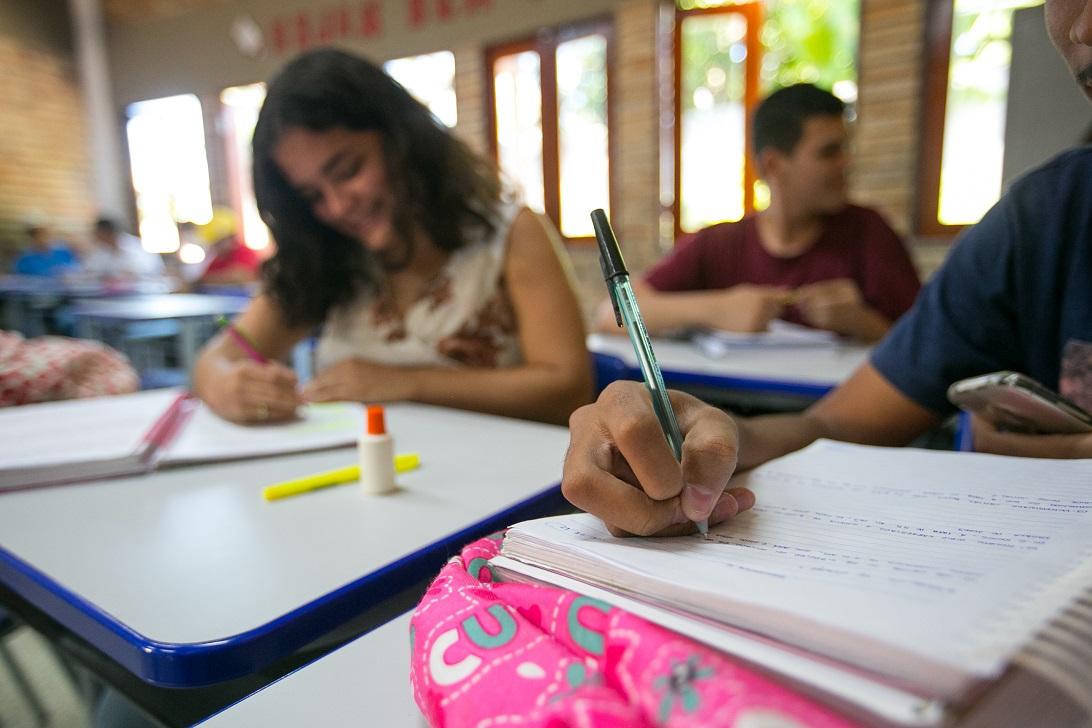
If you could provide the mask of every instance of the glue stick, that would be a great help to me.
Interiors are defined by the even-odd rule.
[[[360,469],[359,481],[364,492],[370,494],[383,494],[391,492],[396,489],[394,464],[394,446],[392,436],[386,432],[384,410],[380,405],[367,406],[366,430],[360,437],[358,443],[358,454]]]

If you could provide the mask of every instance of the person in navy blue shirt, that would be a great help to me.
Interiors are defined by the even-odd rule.
[[[79,266],[78,260],[74,254],[63,242],[50,239],[49,230],[43,225],[36,222],[29,222],[24,229],[31,244],[30,248],[19,256],[13,264],[13,272],[20,275],[55,277],[74,270]]]
[[[691,521],[720,522],[753,505],[754,495],[728,481],[736,468],[748,468],[800,448],[821,437],[879,445],[903,445],[939,423],[953,409],[946,399],[946,388],[957,379],[1002,369],[1020,370],[1088,406],[1092,398],[1092,147],[1082,147],[1063,154],[1022,178],[977,225],[966,231],[912,308],[851,378],[802,414],[738,419],[678,392],[671,395],[684,437],[682,462],[677,464],[660,430],[641,384],[632,382],[611,384],[594,404],[577,410],[570,419],[571,443],[565,462],[562,490],[573,504],[602,518],[614,533],[667,535],[692,531]],[[1092,100],[1092,0],[1045,0],[1047,31],[1070,67],[1082,91]],[[1092,434],[1060,435],[1001,432],[976,417],[973,436],[977,450],[1023,456],[1092,458]]]

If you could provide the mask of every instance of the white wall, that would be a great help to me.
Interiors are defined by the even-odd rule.
[[[1006,121],[1003,184],[1006,188],[1013,179],[1065,149],[1077,145],[1092,121],[1092,107],[1079,89],[1070,71],[1050,41],[1045,29],[1042,6],[1016,10],[1013,17],[1012,60]]]

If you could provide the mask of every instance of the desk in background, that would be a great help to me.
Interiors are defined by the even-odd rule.
[[[403,489],[389,496],[368,496],[350,484],[270,503],[259,496],[263,485],[350,464],[356,459],[354,449],[164,470],[148,476],[10,493],[0,496],[0,598],[44,632],[71,636],[88,662],[100,652],[109,681],[160,719],[173,724],[193,723],[298,666],[297,656],[306,652],[309,659],[411,608],[443,563],[466,543],[510,523],[566,510],[558,485],[568,434],[566,428],[421,405],[397,404],[388,408],[388,422],[399,452],[419,451],[423,467],[398,477]],[[197,687],[228,686],[203,697]]]
[[[689,392],[716,404],[725,404],[744,410],[786,411],[802,409],[844,381],[868,356],[870,348],[863,345],[740,347],[720,358],[709,357],[695,344],[687,340],[655,339],[653,346],[667,386]],[[601,334],[588,335],[587,346],[594,357],[599,389],[615,379],[640,379],[641,375],[633,349],[627,337]]]
[[[54,312],[75,300],[105,298],[167,292],[166,284],[162,282],[134,282],[126,284],[110,284],[78,277],[58,278],[36,276],[9,275],[0,277],[0,298],[4,305],[4,316],[3,327],[7,330],[20,332],[27,338],[52,333],[47,319]]]
[[[138,370],[147,368],[139,365],[142,359],[128,344],[128,338],[134,326],[153,324],[170,324],[171,328],[159,333],[175,336],[175,355],[178,367],[185,376],[191,371],[199,348],[215,331],[217,318],[223,315],[232,316],[241,312],[249,305],[249,299],[235,295],[165,294],[106,300],[85,301],[77,304],[72,309],[78,336],[102,341],[128,354],[138,365]]]
[[[391,728],[422,728],[428,724],[414,702],[409,676],[410,664],[409,627],[411,614],[407,613],[272,684],[202,723],[202,728],[294,728],[298,726],[319,725],[329,728],[346,728],[369,725]]]

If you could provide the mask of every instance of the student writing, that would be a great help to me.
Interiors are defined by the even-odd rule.
[[[807,84],[799,84],[774,92],[760,104],[754,115],[754,152],[758,169],[770,188],[769,208],[736,222],[713,225],[681,241],[674,251],[634,284],[648,328],[653,334],[691,326],[746,332],[763,331],[775,317],[871,342],[879,339],[912,304],[919,289],[919,278],[901,239],[875,210],[848,203],[846,184],[848,160],[844,103],[828,92]],[[598,328],[611,331],[612,316],[607,305],[599,312]]]
[[[368,61],[334,50],[319,50],[297,57],[271,82],[254,133],[254,179],[259,210],[272,231],[278,249],[266,266],[264,290],[234,324],[268,360],[282,357],[317,325],[322,325],[317,376],[299,392],[294,373],[279,364],[254,362],[227,335],[214,338],[200,356],[194,376],[195,390],[218,414],[236,421],[289,418],[302,400],[417,401],[560,423],[592,394],[580,310],[549,227],[502,189],[495,170],[470,151],[383,71]]]

